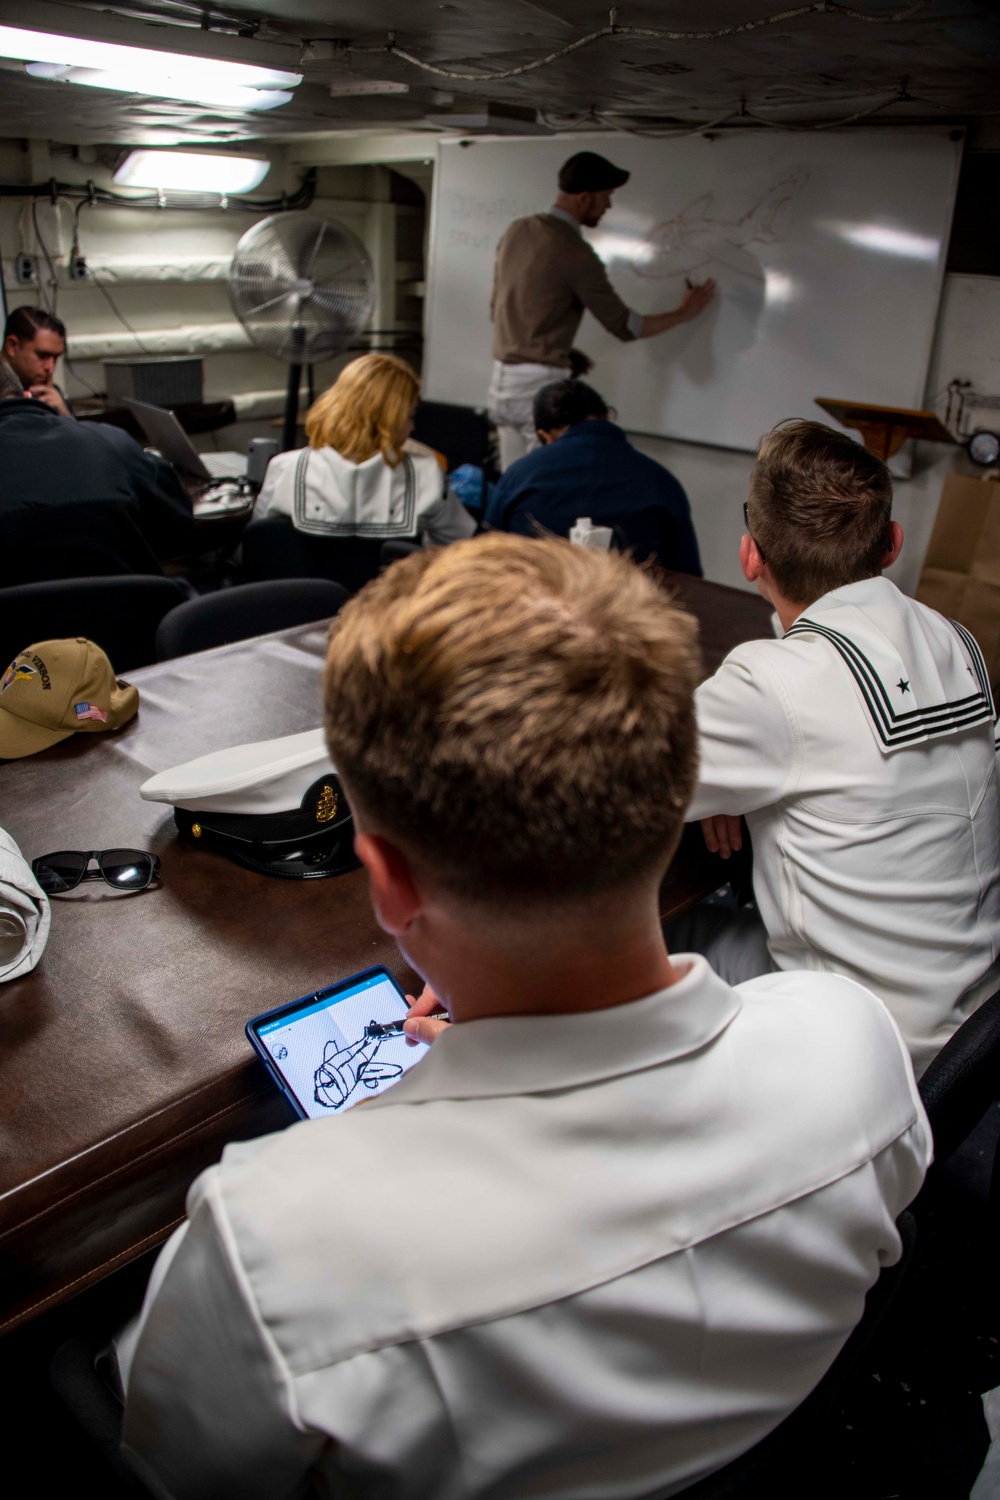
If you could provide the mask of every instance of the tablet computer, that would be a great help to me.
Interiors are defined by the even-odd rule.
[[[321,1118],[339,1113],[386,1090],[423,1057],[427,1044],[410,1044],[399,1029],[408,1009],[403,991],[387,969],[379,965],[248,1021],[246,1036],[300,1118]]]

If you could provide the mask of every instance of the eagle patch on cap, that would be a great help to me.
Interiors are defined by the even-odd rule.
[[[337,794],[329,783],[324,783],[317,801],[315,816],[317,822],[322,823],[328,822],[334,819],[337,813],[339,800]]]

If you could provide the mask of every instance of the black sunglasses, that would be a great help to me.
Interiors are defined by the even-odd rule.
[[[61,851],[39,857],[32,861],[31,869],[45,894],[62,894],[75,888],[84,881],[102,880],[116,890],[130,892],[146,890],[159,873],[160,861],[158,856],[134,849],[119,848],[100,851]],[[98,868],[92,870],[87,867],[95,860]]]
[[[743,502],[743,510],[746,529],[747,534],[757,547],[761,562],[765,562],[765,556],[759,544],[753,534],[750,527],[748,512],[748,502]]]

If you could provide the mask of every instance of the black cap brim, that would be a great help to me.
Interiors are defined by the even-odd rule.
[[[285,879],[312,879],[333,876],[358,868],[360,863],[354,851],[354,831],[352,818],[335,828],[324,829],[299,838],[271,840],[248,838],[214,826],[210,816],[175,808],[175,821],[181,834],[204,847],[211,849],[258,873]]]
[[[263,874],[290,879],[322,878],[343,873],[360,866],[354,851],[354,826],[351,811],[336,776],[329,772],[312,784],[303,797],[299,808],[282,813],[251,815],[174,808],[175,823],[182,835],[226,855],[242,865]]]

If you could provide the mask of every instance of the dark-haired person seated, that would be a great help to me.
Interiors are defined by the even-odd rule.
[[[708,846],[726,855],[741,844],[739,815],[746,815],[752,841],[758,912],[705,906],[671,924],[668,939],[698,948],[733,982],[772,968],[837,972],[869,987],[887,1004],[909,1046],[918,1075],[1000,978],[1000,825],[993,699],[981,651],[967,630],[903,594],[882,572],[900,553],[904,535],[891,517],[892,481],[885,464],[846,434],[806,420],[780,425],[762,439],[751,481],[740,554],[744,575],[775,607],[784,635],[739,645],[697,693],[700,780],[688,816],[703,819]]]
[[[3,358],[17,377],[26,396],[41,401],[57,414],[66,417],[71,415],[64,394],[54,382],[56,365],[66,348],[66,328],[62,320],[40,308],[20,307],[9,313],[4,329]]]
[[[126,1392],[125,1442],[154,1494],[178,1500],[254,1500],[333,1495],[399,1500],[572,1500],[670,1495],[755,1444],[818,1383],[861,1315],[867,1290],[900,1250],[894,1219],[920,1187],[931,1139],[899,1033],[885,1008],[865,989],[834,974],[777,974],[732,989],[698,956],[666,952],[657,898],[696,776],[696,625],[627,557],[496,533],[407,557],[369,584],[334,620],[325,679],[327,740],[349,799],[377,918],[429,987],[405,1023],[407,1035],[434,1043],[400,1081],[357,1107],[230,1147],[189,1192],[189,1217],[156,1262],[141,1319],[118,1344]]]
[[[513,463],[502,475],[484,516],[487,527],[533,537],[542,531],[567,537],[577,518],[588,517],[596,525],[612,527],[620,545],[640,561],[651,558],[672,569],[701,577],[702,569],[687,496],[679,483],[664,467],[631,446],[624,431],[609,419],[609,408],[597,392],[581,381],[569,379],[545,385],[534,399],[534,420],[542,446]]]
[[[0,360],[0,586],[73,577],[160,573],[160,562],[192,551],[194,533],[191,503],[174,471],[166,463],[144,452],[125,432],[111,426],[80,423],[61,417],[50,403],[25,395],[11,365]]]

